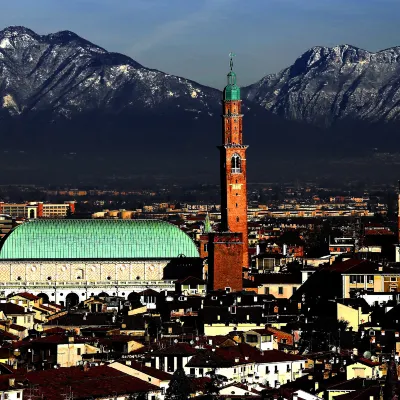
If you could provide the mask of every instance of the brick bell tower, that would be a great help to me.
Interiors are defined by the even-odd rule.
[[[218,147],[220,151],[221,206],[221,221],[220,232],[209,234],[208,256],[209,268],[210,288],[214,290],[222,289],[224,290],[241,291],[243,286],[243,267],[248,268],[248,246],[247,213],[246,161],[246,150],[249,146],[242,144],[242,122],[240,90],[236,82],[236,75],[233,69],[233,60],[234,54],[230,53],[230,71],[227,76],[228,82],[223,93],[223,114],[222,145]]]
[[[243,144],[242,137],[242,122],[240,90],[236,82],[236,75],[233,69],[233,58],[234,54],[230,52],[230,71],[227,76],[228,81],[223,93],[223,121],[222,146],[219,146],[220,152],[221,196],[221,230],[230,232],[241,233],[243,242],[243,266],[248,268],[248,237],[247,214],[247,188],[246,165],[246,151],[248,146]]]

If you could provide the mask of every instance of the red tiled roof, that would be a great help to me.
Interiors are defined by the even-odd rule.
[[[361,359],[358,359],[358,363],[359,362],[366,365],[371,366],[377,366],[383,364],[380,362],[375,362],[370,359],[363,358],[359,358]]]
[[[37,296],[36,296],[31,293],[27,292],[21,292],[23,293],[18,293],[9,297],[10,298],[17,296],[19,296],[25,298],[29,300],[37,300],[41,298]]]
[[[103,338],[97,338],[98,341],[103,344],[110,343],[110,344],[115,343],[128,343],[134,341],[138,341],[134,339],[136,338],[135,337],[127,335],[109,335]]]
[[[29,314],[27,313],[32,314],[35,312],[29,310],[25,311],[25,308],[16,304],[7,302],[9,303],[0,303],[0,311],[2,311],[7,315],[14,315]]]
[[[370,273],[378,273],[380,265],[376,263],[366,260],[350,259],[343,262],[338,263],[323,267],[323,270],[334,272],[345,273],[343,274],[350,273],[361,273],[365,274]],[[387,271],[387,268],[383,268],[383,270]]]
[[[19,337],[15,335],[10,333],[3,330],[0,330],[0,339],[6,340],[19,341]]]
[[[46,306],[42,304],[38,307],[32,307],[39,310],[43,309],[41,310],[43,310],[51,312],[55,312],[56,310],[54,308]]]
[[[135,377],[130,376],[107,366],[100,366],[90,368],[86,371],[79,367],[74,367],[44,370],[26,373],[21,370],[12,375],[0,376],[0,388],[8,384],[9,377],[14,377],[17,381],[27,380],[33,385],[37,385],[39,393],[47,400],[59,400],[63,394],[72,393],[75,400],[89,398],[92,396],[95,398],[108,397],[113,394],[117,395],[130,394],[153,391],[159,391],[159,388]]]
[[[64,329],[59,327],[55,327],[53,328],[52,328],[44,330],[44,333],[48,335],[62,334],[66,334],[64,333],[68,331]]]
[[[265,334],[267,334],[269,333],[277,337],[279,342],[281,342],[282,339],[286,339],[287,341],[287,343],[285,344],[293,345],[293,335],[289,333],[283,331],[272,327],[268,327],[263,330],[260,329],[260,330],[257,329],[253,330],[262,334],[263,334],[265,330]]]
[[[145,365],[138,362],[132,360],[130,364],[131,365],[125,364],[129,367],[137,371],[140,371],[146,374],[162,381],[170,381],[172,377],[172,375],[168,373],[158,369],[150,367],[145,366]],[[120,361],[121,364],[124,361]]]
[[[26,327],[15,324],[12,324],[8,325],[6,321],[0,321],[0,326],[9,327],[10,329],[22,332],[26,330],[28,329]]]

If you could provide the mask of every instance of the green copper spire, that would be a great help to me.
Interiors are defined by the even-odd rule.
[[[230,59],[230,71],[227,76],[227,81],[228,79],[227,85],[224,90],[224,101],[227,101],[240,100],[240,88],[237,86],[236,81],[236,75],[234,71],[233,70],[233,57],[235,57],[235,54],[231,52],[229,55]]]
[[[205,218],[203,230],[204,230],[204,233],[208,233],[212,232],[212,230],[211,223],[209,218],[209,214],[207,213]]]

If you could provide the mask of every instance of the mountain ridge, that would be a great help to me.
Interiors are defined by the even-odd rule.
[[[5,164],[3,168],[9,178],[35,179],[39,176],[77,180],[79,176],[91,177],[114,176],[152,176],[156,173],[176,179],[181,176],[191,180],[194,175],[217,181],[219,168],[217,147],[221,140],[222,92],[191,80],[146,67],[122,54],[110,52],[67,30],[42,36],[25,27],[10,27],[0,31],[0,136]],[[313,76],[303,76],[304,71],[312,71],[318,81],[322,72],[332,67],[332,51],[320,47],[302,56],[292,66],[249,87],[242,88],[244,123],[244,142],[249,145],[249,177],[281,179],[294,173],[313,176],[330,173],[333,167],[337,173],[337,161],[331,168],[328,158],[367,154],[383,138],[388,138],[387,149],[395,148],[398,144],[395,125],[385,133],[368,119],[352,120],[350,115],[320,124],[318,110],[325,116],[326,109],[317,110],[311,100],[304,113],[301,103],[297,104],[298,90],[305,82],[308,86],[302,95],[312,97]],[[354,132],[352,123],[356,123],[366,139],[361,141],[359,134]],[[326,142],[335,136],[327,152]],[[326,57],[330,61],[317,67]],[[355,51],[346,49],[353,58]],[[279,97],[273,93],[279,87]],[[329,110],[330,96],[326,96]],[[338,123],[346,126],[336,129]],[[380,134],[377,141],[376,134],[378,129]],[[318,167],[310,165],[315,161]]]
[[[351,45],[339,45],[333,47],[315,46],[304,53],[290,66],[275,74],[268,74],[256,83],[243,88],[244,97],[261,105],[270,111],[286,119],[305,122],[326,128],[332,126],[338,121],[347,119],[360,120],[372,123],[383,122],[400,122],[400,47],[397,46],[375,52],[371,52]]]

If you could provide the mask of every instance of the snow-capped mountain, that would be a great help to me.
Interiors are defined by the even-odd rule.
[[[74,177],[80,174],[92,175],[151,174],[169,174],[190,176],[194,173],[212,174],[218,181],[218,151],[215,147],[221,143],[221,91],[182,78],[144,67],[127,56],[109,52],[68,31],[45,35],[39,35],[25,27],[10,27],[0,31],[0,138],[3,166],[10,176],[22,176],[25,183],[29,172],[32,177],[54,175],[58,181],[65,172],[73,171]],[[277,117],[255,103],[244,101],[242,110],[245,115],[245,140],[258,155],[254,157],[261,162],[265,147],[282,132],[298,134],[298,126]]]
[[[244,98],[255,101],[274,113],[287,119],[315,124],[321,126],[330,126],[338,121],[350,120],[354,121],[361,120],[369,123],[384,122],[396,122],[400,120],[400,46],[373,53],[348,45],[332,47],[314,47],[297,59],[293,65],[276,74],[268,75],[255,84],[243,89]]]
[[[139,108],[150,109],[156,107],[182,106],[193,113],[211,111],[220,101],[220,91],[202,86],[189,80],[144,67],[127,56],[109,52],[83,39],[71,32],[67,31],[41,36],[23,27],[9,27],[0,32],[0,94],[1,106],[13,115],[30,113],[44,110],[69,118],[79,113],[98,110],[115,113]]]

